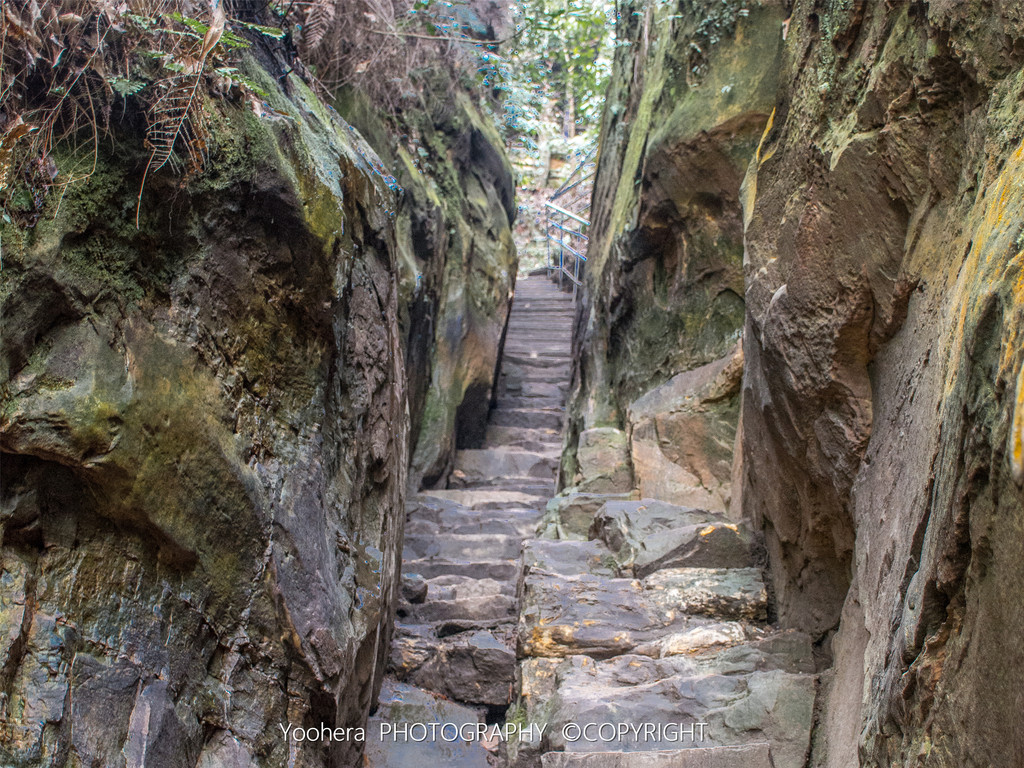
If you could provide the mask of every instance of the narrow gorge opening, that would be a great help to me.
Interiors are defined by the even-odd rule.
[[[1019,767],[1024,748],[1024,694],[1014,675],[1024,623],[1024,13],[1016,0],[599,0],[125,0],[7,0],[0,34],[0,764],[11,767],[198,768],[680,768]]]

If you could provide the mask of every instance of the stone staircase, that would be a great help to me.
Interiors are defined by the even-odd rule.
[[[541,276],[519,280],[510,319],[495,411],[491,415],[484,448],[458,451],[449,489],[423,492],[409,501],[403,557],[402,593],[391,657],[391,673],[368,731],[366,764],[375,768],[502,766],[517,768],[802,768],[809,744],[815,683],[811,644],[805,635],[774,631],[767,625],[768,597],[748,530],[723,516],[622,493],[564,494],[552,504],[570,367],[571,299]],[[408,744],[376,738],[380,723],[424,720],[439,722],[512,722],[534,726],[520,738]],[[573,516],[572,525],[560,525],[559,516]],[[564,532],[588,530],[587,537]]]

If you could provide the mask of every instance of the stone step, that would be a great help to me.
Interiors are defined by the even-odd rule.
[[[527,352],[505,349],[504,362],[519,367],[524,367],[556,369],[565,373],[567,380],[571,372],[571,356],[567,354],[534,356]]]
[[[758,744],[656,751],[622,752],[549,752],[542,755],[541,768],[776,768],[771,760],[768,743]]]
[[[517,395],[499,395],[498,400],[498,408],[508,410],[526,408],[563,409],[567,400],[563,394],[556,397],[525,397]]]
[[[478,482],[507,477],[520,477],[549,479],[554,477],[558,464],[559,457],[558,452],[543,453],[512,447],[459,450],[455,453],[454,469],[462,474],[463,483]]]
[[[460,532],[455,529],[463,527],[473,528],[495,521],[507,521],[518,527],[523,524],[535,522],[542,513],[535,508],[511,507],[503,508],[500,515],[495,514],[494,508],[472,508],[449,499],[417,494],[406,503],[406,514],[407,522],[420,521],[436,524],[438,531]],[[465,530],[464,533],[486,533],[491,531],[483,530]]]
[[[559,430],[551,429],[535,429],[520,427],[509,427],[490,424],[487,428],[485,439],[485,444],[495,446],[501,445],[522,447],[528,450],[545,450],[549,449],[560,450],[562,438]]]
[[[448,534],[444,536],[412,534],[405,537],[403,552],[403,559],[423,559],[437,557],[446,559],[485,560],[513,559],[519,557],[521,546],[520,536],[488,534]]]
[[[520,567],[518,559],[495,560],[456,560],[440,558],[403,560],[402,571],[404,576],[416,574],[428,579],[443,575],[463,575],[475,578],[490,578],[496,580],[514,580],[518,578]]]
[[[396,629],[390,660],[391,671],[402,681],[460,702],[497,706],[509,704],[516,673],[516,655],[509,638],[503,633],[483,629],[465,632],[441,638],[437,637],[434,625],[399,625]]]
[[[568,386],[571,375],[571,368],[567,365],[562,367],[526,366],[511,363],[503,367],[499,381],[499,387],[511,384],[515,386],[521,383],[524,387],[527,383],[534,384],[552,384]]]
[[[458,599],[502,595],[509,597],[515,597],[516,583],[509,580],[498,580],[490,578],[476,578],[472,576],[464,575],[447,574],[438,576],[425,580],[426,590],[425,601],[436,600],[454,600]]]
[[[565,398],[569,386],[568,382],[550,382],[524,379],[520,377],[507,376],[502,378],[498,388],[498,399],[509,395],[530,398],[538,397],[553,398]]]
[[[428,600],[421,604],[408,604],[400,606],[397,612],[397,618],[401,623],[416,624],[426,624],[455,621],[483,622],[508,621],[516,615],[517,605],[515,598],[505,595],[489,595],[482,597],[471,597],[448,600]]]
[[[555,493],[555,483],[554,478],[547,480],[529,477],[510,477],[498,479],[484,480],[476,482],[464,482],[453,476],[452,485],[458,484],[457,488],[472,490],[503,490],[533,495],[542,499],[550,498]]]
[[[747,640],[754,629],[750,623],[765,618],[767,594],[757,569],[670,569],[658,572],[643,580],[603,577],[590,574],[562,575],[532,569],[522,581],[518,632],[520,655],[549,657],[582,654],[600,658],[627,653],[654,656],[688,653],[707,647],[733,644]]]
[[[548,342],[530,342],[524,341],[507,344],[505,350],[511,363],[516,358],[528,359],[532,363],[539,359],[550,360],[556,360],[566,365],[571,364],[572,358],[571,348],[565,345]]]
[[[522,663],[520,670],[526,721],[545,726],[541,749],[580,753],[618,750],[623,752],[702,748],[749,744],[770,744],[775,767],[802,768],[809,742],[815,690],[814,663],[810,638],[798,632],[769,633],[734,646],[660,658],[627,655],[601,660],[575,655],[562,659],[531,659]],[[659,732],[614,734],[610,741],[565,739],[562,728],[570,722],[582,727],[600,722],[705,725],[689,734]]]
[[[551,429],[561,431],[564,417],[564,409],[520,408],[505,409],[500,407],[491,412],[490,423],[497,426],[506,426]]]
[[[528,524],[518,526],[515,522],[499,519],[478,519],[473,522],[466,522],[451,526],[442,526],[431,520],[419,520],[407,521],[405,525],[405,535],[431,536],[436,537],[452,534],[494,534],[512,536],[520,536],[529,535],[530,529]]]
[[[406,535],[441,536],[452,534],[494,534],[523,537],[532,536],[543,513],[538,510],[503,510],[500,516],[496,516],[494,510],[466,510],[479,514],[460,516],[442,517],[441,521],[425,518],[416,518],[407,520],[405,529]]]
[[[476,709],[460,705],[416,687],[385,678],[379,699],[379,708],[367,725],[363,768],[411,768],[415,766],[451,766],[455,768],[489,768],[488,752],[480,741],[448,741],[441,739],[418,741],[387,735],[381,739],[381,727],[429,722],[450,723],[455,727],[479,722]]]
[[[547,502],[547,498],[513,491],[469,489],[440,489],[423,491],[421,495],[454,502],[468,508],[497,510],[504,509],[542,509]]]

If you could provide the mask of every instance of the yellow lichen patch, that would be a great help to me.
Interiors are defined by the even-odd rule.
[[[1024,366],[1018,375],[1011,430],[1009,438],[1010,443],[1009,450],[1013,478],[1019,485],[1024,484]]]
[[[707,536],[714,532],[717,528],[713,525],[708,525],[698,533],[702,537]]]

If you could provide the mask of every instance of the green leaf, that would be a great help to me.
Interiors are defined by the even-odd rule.
[[[120,76],[108,77],[107,81],[115,92],[124,97],[137,93],[145,87],[146,83],[143,81],[135,81]]]
[[[286,34],[282,28],[265,26],[242,21],[234,21],[241,26],[264,35],[273,39],[280,39],[284,38]]]

